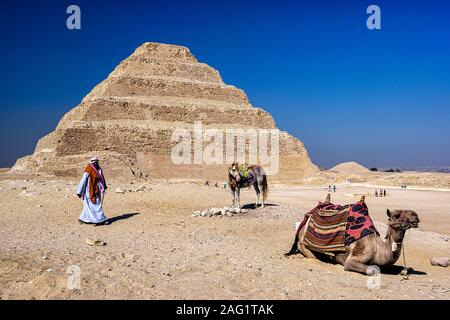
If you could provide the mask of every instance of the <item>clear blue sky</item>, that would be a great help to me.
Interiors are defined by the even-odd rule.
[[[121,61],[145,40],[186,45],[197,58],[219,70],[225,82],[244,89],[253,104],[270,112],[280,128],[300,138],[306,145],[314,162],[323,167],[329,167],[339,162],[353,160],[368,166],[390,167],[403,166],[450,166],[450,3],[442,1],[296,1],[155,1],[1,1],[0,20],[1,50],[0,55],[0,114],[1,118],[0,147],[0,166],[11,166],[17,157],[32,153],[38,138],[52,131],[61,117],[72,108]],[[82,13],[82,30],[70,32],[66,27],[66,7],[71,4],[80,5]],[[366,7],[371,4],[380,5],[382,15],[382,30],[366,29]]]

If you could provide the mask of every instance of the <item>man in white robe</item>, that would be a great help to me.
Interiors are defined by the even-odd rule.
[[[83,210],[79,218],[80,223],[96,224],[96,225],[109,223],[103,211],[102,207],[103,203],[102,199],[107,188],[105,179],[102,170],[99,165],[99,161],[98,157],[93,157],[90,161],[85,170],[76,191],[77,195],[83,200]]]

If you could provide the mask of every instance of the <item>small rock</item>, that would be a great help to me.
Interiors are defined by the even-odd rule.
[[[201,212],[199,211],[194,211],[192,214],[193,217],[197,217],[201,215]]]
[[[42,259],[47,260],[49,258],[47,256],[43,256]]]
[[[52,272],[55,270],[51,268],[50,268],[45,271],[47,272]]]
[[[445,257],[441,257],[439,258],[431,258],[430,261],[431,265],[435,266],[448,267],[450,264],[450,258]]]
[[[115,192],[118,193],[124,194],[125,192],[126,191],[119,187],[115,189]]]
[[[91,246],[103,246],[107,244],[101,240],[95,240],[88,238],[86,238],[85,241],[85,243]]]
[[[147,188],[146,187],[145,185],[141,185],[141,186],[134,190],[137,192],[143,191]]]

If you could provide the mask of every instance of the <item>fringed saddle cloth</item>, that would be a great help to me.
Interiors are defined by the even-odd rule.
[[[303,239],[298,239],[312,250],[324,253],[333,253],[345,251],[345,247],[367,235],[377,232],[371,219],[368,214],[368,208],[364,202],[359,202],[355,204],[342,206],[329,203],[321,203],[305,215],[304,219],[297,230],[298,233],[303,227],[307,228]]]

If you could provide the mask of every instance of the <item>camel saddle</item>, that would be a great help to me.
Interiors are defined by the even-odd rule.
[[[374,226],[373,222],[369,215],[368,208],[364,202],[362,201],[352,204],[343,206],[330,203],[321,203],[305,215],[304,219],[297,229],[297,235],[303,227],[307,228],[302,239],[298,240],[312,250],[324,253],[329,253],[334,254],[340,252],[345,252],[345,247],[367,235],[374,233],[378,233]]]

